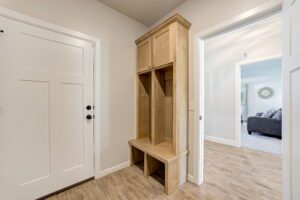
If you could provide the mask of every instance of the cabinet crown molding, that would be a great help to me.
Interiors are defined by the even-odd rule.
[[[191,23],[179,14],[177,13],[167,19],[159,25],[149,31],[135,41],[136,44],[138,44],[145,40],[147,38],[156,33],[162,29],[166,27],[175,22],[177,22],[183,26],[188,29],[190,29],[191,25]]]

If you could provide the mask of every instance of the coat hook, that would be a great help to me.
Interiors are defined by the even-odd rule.
[[[0,30],[0,33],[4,33],[4,30]]]

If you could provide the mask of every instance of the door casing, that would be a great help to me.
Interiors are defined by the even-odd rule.
[[[283,48],[283,98],[283,138],[285,142],[283,144],[283,182],[284,180],[283,189],[283,200],[297,200],[300,198],[299,183],[299,147],[298,143],[299,139],[299,117],[299,83],[300,65],[299,36],[300,32],[299,19],[300,0],[284,0],[283,15],[283,35],[284,39]]]
[[[274,55],[272,56],[264,57],[256,59],[244,61],[240,62],[236,64],[235,75],[236,84],[235,85],[235,101],[237,102],[236,104],[235,111],[236,109],[235,118],[238,119],[235,123],[235,145],[233,146],[240,147],[241,147],[241,115],[240,117],[241,109],[241,99],[240,95],[241,89],[241,68],[244,64],[245,65],[252,63],[255,63],[268,60],[277,59],[282,59],[282,55]]]

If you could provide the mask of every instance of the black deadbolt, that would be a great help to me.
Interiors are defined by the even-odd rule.
[[[86,107],[87,110],[91,110],[93,108],[89,105],[87,106]]]
[[[93,118],[92,115],[88,115],[85,117],[89,120],[91,120]]]

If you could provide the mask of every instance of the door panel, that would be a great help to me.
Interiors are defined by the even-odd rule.
[[[82,40],[0,17],[0,28],[5,30],[4,34],[0,34],[1,71],[0,78],[0,160],[6,160],[5,164],[0,167],[0,199],[20,200],[35,199],[94,176],[93,135],[93,120],[86,120],[86,115],[93,115],[93,110],[85,110],[86,105],[93,105],[93,48],[90,43]]]
[[[290,111],[291,121],[290,119],[291,133],[291,139],[290,137],[291,145],[291,162],[292,182],[292,187],[293,195],[292,200],[296,200],[300,199],[299,186],[300,188],[300,150],[299,146],[300,136],[300,115],[299,117],[300,111],[300,95],[299,91],[300,81],[300,67],[292,71],[291,76],[291,97],[290,95],[291,100],[290,105],[291,103],[292,108]]]
[[[20,160],[24,170],[22,174],[20,185],[25,185],[49,177],[51,173],[50,168],[50,131],[50,126],[49,121],[50,121],[49,98],[49,83],[45,82],[27,81],[19,81],[19,95],[18,99],[22,99],[19,103],[19,120],[18,124],[19,130]]]
[[[75,168],[82,167],[84,164],[84,139],[83,141],[84,135],[84,114],[83,93],[84,93],[83,89],[83,85],[73,84],[62,84],[62,93],[61,114],[62,118],[61,123],[62,130],[61,131],[61,141],[64,143],[60,144],[64,147],[61,153],[62,161],[63,166],[62,167],[63,172],[69,171]],[[69,103],[72,102],[72,104]]]
[[[152,47],[151,43],[151,39],[148,39],[138,45],[138,50],[137,48],[138,53],[137,58],[138,56],[138,72],[144,71],[150,69],[152,64],[151,65],[152,59],[152,55],[151,51]]]
[[[175,43],[171,41],[174,39],[174,33],[175,29],[174,27],[175,25],[174,24],[164,29],[153,36],[153,63],[154,67],[158,67],[169,63],[174,61],[174,56],[175,50],[172,45]]]
[[[45,72],[58,73],[64,73],[70,75],[83,75],[83,57],[84,49],[80,47],[74,46],[64,43],[46,38],[39,37],[39,33],[34,33],[31,35],[27,33],[20,32],[18,36],[18,43],[19,59],[22,64],[21,68],[26,69],[36,70]],[[31,52],[35,52],[34,54]],[[47,60],[47,62],[44,61]]]

